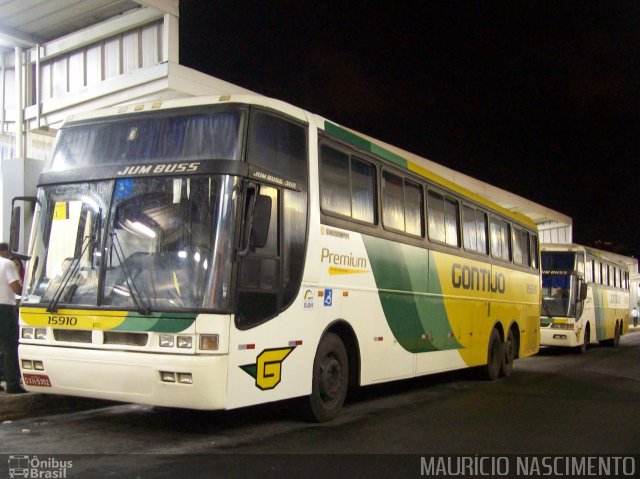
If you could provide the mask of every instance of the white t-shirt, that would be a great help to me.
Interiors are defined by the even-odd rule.
[[[15,294],[9,285],[14,282],[20,280],[19,274],[15,265],[11,260],[0,256],[0,304],[9,305],[16,305]]]

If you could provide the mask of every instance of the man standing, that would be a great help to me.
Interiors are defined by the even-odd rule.
[[[633,310],[632,311],[632,316],[633,326],[636,327],[637,327],[639,314],[638,308],[634,306]]]
[[[9,249],[7,243],[0,243],[0,346],[3,350],[4,362],[4,376],[6,383],[7,394],[18,394],[26,392],[20,385],[20,376],[18,360],[18,324],[15,295],[21,294],[22,287],[19,275],[15,265],[9,258]]]

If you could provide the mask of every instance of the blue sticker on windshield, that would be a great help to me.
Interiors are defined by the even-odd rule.
[[[115,193],[114,195],[115,199],[124,199],[129,198],[132,194],[132,190],[134,182],[134,179],[129,178],[127,179],[123,179],[117,180],[115,189]]]

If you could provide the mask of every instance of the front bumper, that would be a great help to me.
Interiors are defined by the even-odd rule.
[[[143,353],[123,351],[56,347],[22,344],[18,347],[25,389],[34,392],[77,396],[161,406],[211,410],[227,408],[227,381],[228,355],[182,355]],[[173,372],[191,376],[193,383],[166,382],[161,379],[161,372]],[[43,370],[28,370],[22,368],[23,360],[42,361]]]

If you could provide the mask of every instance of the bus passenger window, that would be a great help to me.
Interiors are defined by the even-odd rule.
[[[421,185],[405,180],[405,187],[404,191],[405,201],[405,231],[410,234],[422,237],[423,235],[423,210],[424,212],[423,190]]]
[[[371,164],[351,158],[351,189],[352,217],[357,220],[369,223],[374,223],[375,219],[374,200],[375,178],[375,168]]]
[[[428,193],[428,228],[429,238],[434,241],[444,243],[446,237],[444,205],[443,202],[443,196],[430,190]]]
[[[487,241],[487,227],[488,225],[487,214],[481,211],[466,205],[463,208],[463,237],[464,247],[466,250],[473,251],[484,254],[488,254]]]
[[[498,218],[492,217],[490,222],[491,232],[491,251],[493,257],[508,261],[511,259],[510,248],[510,224],[507,222]]]
[[[402,178],[384,170],[382,177],[382,217],[385,228],[401,231],[405,231],[404,199],[403,188],[403,182]]]
[[[371,224],[375,223],[375,169],[374,165],[353,157],[346,153],[337,150],[326,145],[322,145],[320,162],[321,206],[325,212],[333,213]]]
[[[429,236],[431,240],[447,244],[453,246],[459,246],[459,207],[457,201],[430,190],[428,191],[428,220]]]
[[[321,156],[321,205],[324,210],[346,216],[351,216],[351,204],[349,180],[349,155],[323,145]]]

